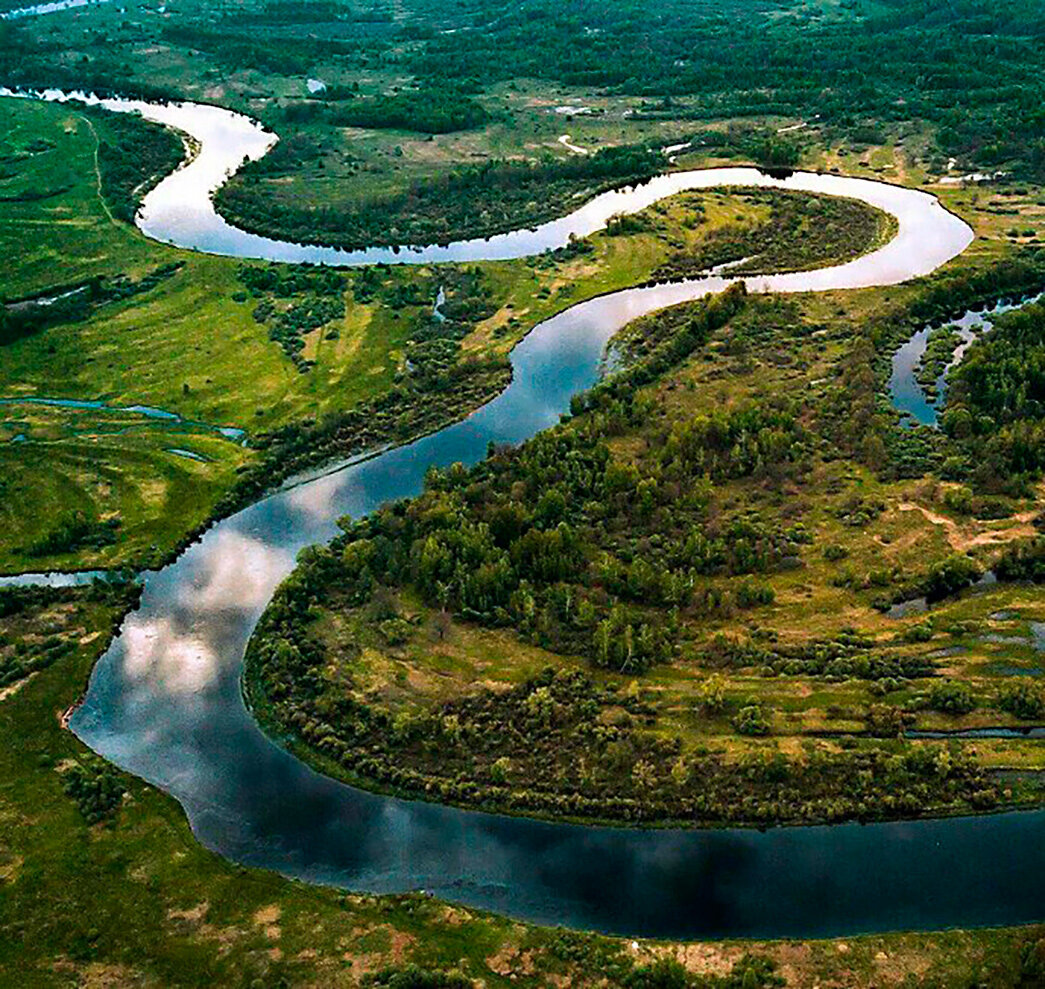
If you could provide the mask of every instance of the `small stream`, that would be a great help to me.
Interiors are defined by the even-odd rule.
[[[99,400],[83,400],[27,396],[0,398],[0,407],[12,407],[20,405],[37,405],[74,410],[125,413],[139,415],[148,420],[155,420],[172,425],[215,432],[232,441],[245,442],[246,432],[240,428],[228,426],[215,426],[210,424],[184,418],[178,414],[162,409],[139,404],[126,406],[111,405]]]

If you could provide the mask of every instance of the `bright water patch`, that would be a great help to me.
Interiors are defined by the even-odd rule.
[[[97,570],[67,573],[58,572],[30,573],[8,576],[0,576],[0,587],[27,587],[31,586],[62,587],[84,586],[92,583],[96,580],[113,580],[118,579],[116,574],[110,571]]]
[[[50,14],[72,9],[86,7],[93,4],[107,2],[107,0],[52,0],[52,2],[38,4],[0,13],[0,20],[13,20]]]
[[[182,448],[170,448],[165,451],[180,457],[202,463],[206,463],[210,462],[208,458],[196,452]]]

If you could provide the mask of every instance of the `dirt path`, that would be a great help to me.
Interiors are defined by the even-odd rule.
[[[913,502],[902,502],[897,506],[900,511],[918,511],[932,524],[942,526],[946,529],[948,544],[959,553],[980,546],[1000,545],[1016,539],[1031,537],[1036,534],[1036,529],[1030,523],[1037,513],[1033,511],[1025,512],[1015,516],[1016,525],[1003,529],[974,532],[966,532],[953,520]]]

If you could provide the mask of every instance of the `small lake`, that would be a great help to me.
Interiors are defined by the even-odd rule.
[[[957,328],[960,341],[948,363],[935,382],[936,398],[930,398],[917,379],[918,372],[932,328],[928,326],[914,333],[892,356],[892,370],[888,386],[894,407],[903,415],[903,422],[909,426],[919,425],[938,426],[938,416],[946,404],[946,382],[951,370],[960,363],[968,349],[981,333],[990,327],[994,317],[1037,301],[1040,295],[1017,302],[1000,302],[992,307],[966,311],[962,315],[943,324]]]

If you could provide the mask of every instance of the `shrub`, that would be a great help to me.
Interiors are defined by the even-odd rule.
[[[750,704],[741,708],[734,717],[732,723],[735,729],[740,735],[759,736],[769,734],[770,724],[763,712],[762,706],[758,704]]]
[[[969,687],[962,683],[952,681],[948,681],[934,685],[930,693],[929,703],[932,708],[945,713],[956,715],[967,714],[976,708],[976,701]]]
[[[414,965],[408,965],[401,967],[389,967],[365,976],[362,981],[363,986],[385,989],[474,989],[474,982],[459,972],[455,971],[444,972],[422,968]]]
[[[1000,691],[997,702],[999,708],[1022,720],[1034,720],[1042,718],[1045,713],[1045,695],[1040,688],[1028,683],[1021,683],[1008,684]]]

